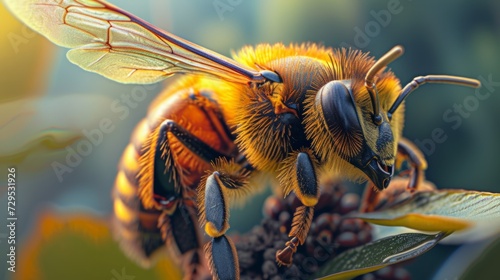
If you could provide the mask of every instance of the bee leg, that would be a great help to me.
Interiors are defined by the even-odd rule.
[[[175,138],[186,149],[208,164],[218,158],[224,158],[225,156],[212,148],[173,120],[167,119],[162,122],[151,135],[148,143],[145,147],[145,151],[141,158],[141,167],[139,196],[149,209],[159,209],[164,213],[158,220],[158,226],[161,230],[163,239],[176,247],[177,251],[180,255],[179,259],[182,263],[186,279],[193,279],[200,278],[206,271],[203,266],[206,265],[201,258],[197,257],[201,251],[202,244],[199,232],[199,225],[197,219],[196,191],[192,190],[190,186],[183,185],[181,181],[182,170],[176,163],[170,147],[169,139]]]
[[[410,182],[407,187],[410,191],[415,191],[421,185],[425,178],[424,172],[427,167],[427,163],[422,153],[412,142],[405,138],[401,138],[398,144],[397,156],[396,158],[397,166],[401,166],[402,162],[406,160],[410,164],[411,168]]]
[[[163,239],[174,243],[180,254],[180,262],[182,266],[184,274],[184,279],[200,279],[208,273],[208,271],[204,271],[202,260],[199,255],[200,253],[200,242],[198,230],[198,225],[196,219],[196,213],[193,207],[183,203],[178,206],[172,214],[163,213],[158,222],[158,226],[161,230]]]
[[[172,214],[170,214],[163,212],[158,221],[158,226],[161,230],[163,239],[173,241],[178,249],[180,254],[183,255],[187,252],[200,247],[198,235],[198,226],[192,213],[181,203]]]
[[[206,264],[204,261],[204,258],[202,250],[194,250],[191,254],[187,254],[185,258],[186,258],[183,266],[184,275],[183,280],[203,279],[207,279],[209,277],[210,273]]]
[[[214,279],[239,279],[239,266],[236,248],[232,242],[225,234],[229,227],[228,218],[229,218],[228,199],[227,191],[235,186],[227,182],[228,177],[223,175],[220,172],[216,171],[207,177],[205,184],[200,184],[199,194],[200,216],[200,222],[204,227],[206,234],[212,238],[205,246],[205,253],[208,259],[210,268]]]
[[[317,203],[319,195],[316,173],[314,167],[315,165],[311,155],[306,152],[299,152],[292,166],[289,163],[292,173],[292,188],[303,205],[298,207],[295,211],[292,222],[292,226],[289,234],[290,240],[285,245],[284,249],[277,251],[276,255],[276,259],[279,265],[283,265],[288,266],[292,264],[293,259],[293,255],[296,251],[298,246],[304,243],[308,234],[311,224],[314,212],[314,207]],[[291,175],[289,172],[284,173]]]
[[[427,167],[427,163],[422,153],[412,142],[405,138],[401,138],[398,144],[398,148],[396,156],[396,169],[401,169],[402,164],[406,161],[410,166],[410,178],[406,189],[413,192],[420,188],[425,178],[424,171]],[[378,191],[371,183],[368,183],[365,190],[360,208],[360,212],[370,212],[374,211],[376,206],[383,200],[391,203],[391,198],[397,190],[390,189],[383,192]]]
[[[376,189],[374,185],[370,182],[369,181],[366,185],[359,210],[362,213],[373,212],[378,203],[379,203],[380,199],[381,192]]]
[[[293,255],[296,251],[298,246],[303,244],[307,237],[311,224],[314,212],[314,207],[303,206],[299,206],[295,211],[294,216],[292,223],[292,227],[289,234],[290,240],[285,243],[285,248],[277,251],[276,256],[276,260],[279,265],[291,266],[293,259]]]
[[[169,145],[168,136],[169,134],[176,138],[185,148],[195,154],[201,159],[206,162],[211,162],[217,158],[224,157],[224,155],[216,151],[173,120],[166,119],[162,122],[152,135],[145,153],[141,156],[142,170],[139,182],[140,186],[139,190],[139,194],[146,208],[160,208],[171,213],[175,208],[178,202],[182,197],[182,191],[183,187],[180,181],[181,173],[176,164]]]

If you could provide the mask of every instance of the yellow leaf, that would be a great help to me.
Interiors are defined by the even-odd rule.
[[[354,213],[349,217],[359,218],[372,223],[389,226],[402,226],[418,230],[427,231],[443,231],[450,232],[462,230],[470,228],[476,225],[485,223],[495,225],[500,225],[500,194],[484,192],[457,190],[438,190],[436,191],[429,191],[419,192],[415,194],[409,199],[403,202],[382,210],[368,213]]]

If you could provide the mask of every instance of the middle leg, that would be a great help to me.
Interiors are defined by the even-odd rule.
[[[233,243],[225,234],[229,227],[229,205],[231,201],[248,192],[248,178],[250,174],[249,170],[234,162],[221,159],[215,162],[213,166],[213,173],[201,181],[198,192],[198,204],[200,215],[200,224],[211,239],[204,247],[206,256],[207,256],[212,275],[218,279],[239,279],[239,264],[236,249]]]

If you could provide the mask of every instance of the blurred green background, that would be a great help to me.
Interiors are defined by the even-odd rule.
[[[426,85],[407,99],[405,137],[419,143],[428,143],[437,128],[446,134],[446,141],[425,146],[429,167],[426,177],[440,188],[460,188],[499,192],[500,126],[500,5],[500,1],[410,1],[296,1],[202,0],[182,1],[152,0],[137,1],[115,0],[111,2],[156,25],[186,39],[225,55],[243,46],[261,43],[317,42],[333,47],[352,46],[379,57],[396,44],[405,46],[405,55],[389,65],[404,84],[420,74],[452,74],[492,81],[479,90],[483,100],[476,98],[474,89],[443,85]],[[135,125],[146,113],[148,105],[164,85],[144,87],[117,84],[98,75],[86,72],[65,60],[66,49],[54,47],[39,36],[24,28],[1,7],[2,17],[1,37],[0,114],[1,167],[17,166],[17,238],[20,245],[30,235],[41,213],[47,209],[56,209],[64,212],[87,211],[106,217],[112,210],[110,195],[119,158]],[[91,151],[59,178],[53,170],[54,162],[64,163],[68,152],[67,147],[77,148],[78,142],[73,141],[84,129],[89,131],[97,128],[103,118],[110,119],[115,129],[110,133],[104,134],[102,142],[91,147]],[[429,253],[411,263],[409,267],[415,279],[430,278],[456,248],[452,246],[439,246]],[[262,197],[254,200],[241,210],[234,211],[231,218],[232,230],[246,231],[260,220]],[[137,90],[147,92],[147,98],[129,107],[129,114],[124,117],[110,109],[113,103]],[[0,279],[4,274],[6,243],[4,226],[0,230]],[[5,186],[1,184],[2,209],[6,204]],[[462,104],[466,112],[461,114],[452,110]],[[6,210],[0,209],[0,219],[5,222]],[[238,218],[245,214],[245,223]],[[454,118],[452,122],[443,115]]]

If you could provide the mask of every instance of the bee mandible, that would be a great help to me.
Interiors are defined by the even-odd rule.
[[[319,182],[333,176],[355,181],[370,180],[379,191],[388,186],[399,161],[409,161],[413,172],[409,188],[415,188],[421,182],[426,163],[415,146],[401,136],[404,120],[404,99],[417,88],[425,83],[444,83],[478,87],[479,81],[461,77],[432,75],[415,78],[402,89],[396,76],[385,67],[403,53],[403,47],[396,46],[376,61],[366,53],[350,49],[333,49],[312,43],[284,45],[261,44],[254,47],[244,47],[231,59],[166,32],[119,8],[102,0],[5,0],[6,4],[21,20],[56,44],[72,49],[66,54],[69,60],[86,70],[98,73],[116,82],[143,84],[158,82],[178,73],[188,74],[170,86],[153,102],[146,117],[137,127],[122,157],[114,189],[114,206],[117,232],[126,251],[145,262],[161,248],[168,247],[183,256],[186,279],[198,276],[205,262],[201,255],[204,250],[213,277],[221,279],[239,279],[239,267],[235,246],[228,236],[230,203],[274,181],[282,195],[294,192],[302,203],[295,211],[288,241],[276,254],[278,264],[290,265],[295,251],[306,239],[320,191]],[[200,227],[209,238],[203,249]]]

